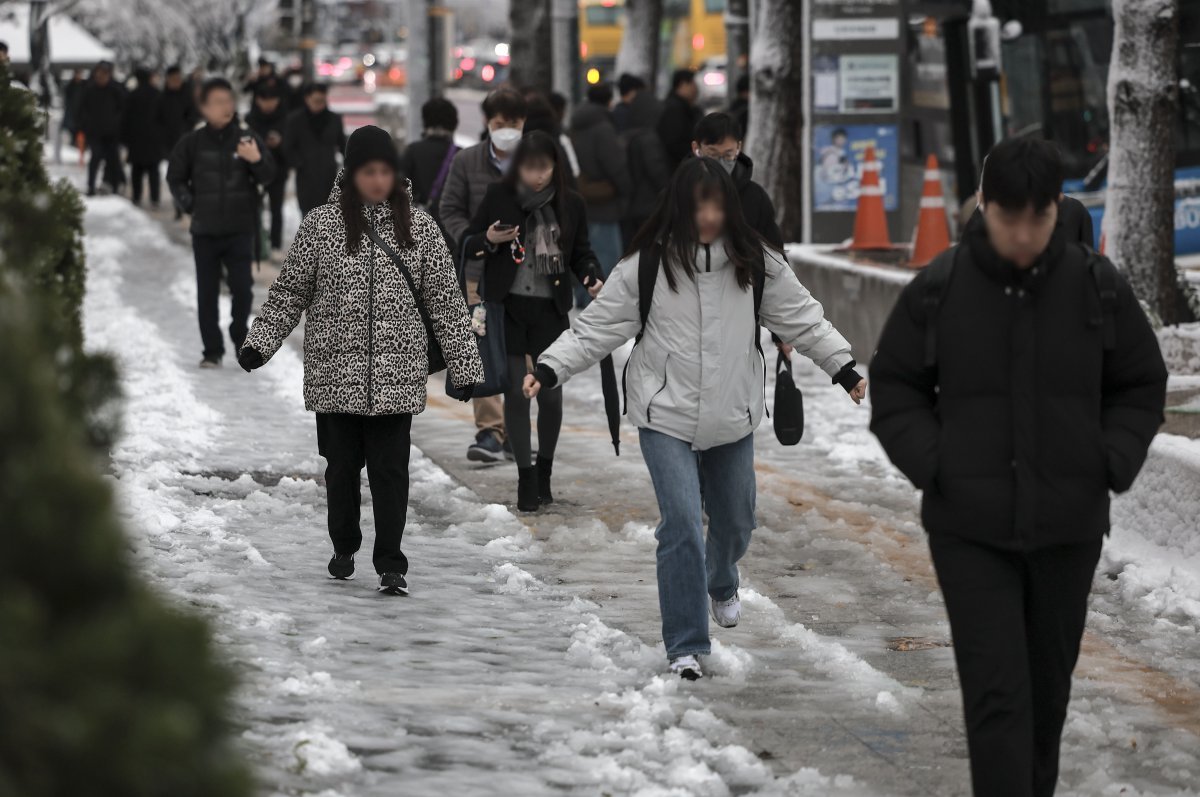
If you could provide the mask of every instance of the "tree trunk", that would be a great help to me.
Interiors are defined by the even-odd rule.
[[[801,172],[803,157],[803,45],[801,4],[788,0],[756,0],[754,34],[750,49],[751,79],[750,127],[745,148],[755,161],[755,178],[763,186],[774,203],[785,240],[801,241],[803,220],[803,181],[809,177]]]
[[[29,7],[30,88],[36,93],[43,108],[50,109],[56,95],[56,87],[51,66],[49,27],[50,18],[54,10],[47,0],[30,0]]]
[[[1113,0],[1112,9],[1115,23],[1112,56],[1107,89],[1110,121],[1109,169],[1104,228],[1107,254],[1127,275],[1137,296],[1165,323],[1174,324],[1193,319],[1174,261],[1174,137],[1178,120],[1178,91],[1176,69],[1179,33],[1178,0]]]
[[[624,25],[621,43],[617,56],[615,71],[616,75],[627,74],[635,75],[645,80],[650,91],[656,94],[656,82],[658,69],[659,39],[663,10],[663,0],[626,0]]]
[[[519,89],[533,88],[546,92],[552,89],[552,70],[548,68],[552,61],[552,54],[550,0],[514,0],[510,7],[510,22],[512,34],[510,43],[511,71],[510,81]]]
[[[742,75],[746,73],[748,66],[741,63],[748,58],[749,44],[749,22],[750,0],[729,0],[725,17],[727,50],[727,67],[726,71],[728,99],[731,104],[737,97],[737,84]]]

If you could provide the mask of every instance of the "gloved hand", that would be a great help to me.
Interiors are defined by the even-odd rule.
[[[460,394],[455,397],[462,402],[468,402],[472,399],[475,385],[471,384],[457,389]]]
[[[238,364],[244,371],[249,372],[262,366],[265,361],[261,353],[251,347],[247,346],[242,348],[238,355]]]

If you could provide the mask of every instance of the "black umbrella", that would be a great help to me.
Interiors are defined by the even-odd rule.
[[[620,438],[621,406],[613,360],[610,354],[600,361],[601,382],[606,414],[613,445],[617,456],[620,456]]]

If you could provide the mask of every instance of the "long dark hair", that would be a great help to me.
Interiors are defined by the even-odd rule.
[[[539,130],[535,130],[524,135],[519,142],[506,175],[503,180],[515,195],[521,182],[519,172],[521,165],[532,160],[547,159],[553,163],[553,172],[550,183],[555,189],[553,205],[561,225],[562,221],[561,209],[569,189],[566,177],[567,168],[560,145],[550,134]]]
[[[722,201],[725,214],[723,236],[725,249],[734,266],[739,287],[746,291],[753,283],[755,274],[763,268],[762,250],[765,240],[746,222],[736,187],[731,177],[714,159],[689,157],[678,167],[651,216],[635,235],[626,257],[653,246],[661,248],[661,263],[671,290],[676,292],[680,271],[691,280],[696,275],[695,251],[700,242],[695,220],[698,201],[716,198]]]
[[[362,240],[367,231],[368,223],[362,211],[363,202],[354,183],[353,172],[344,172],[341,180],[339,204],[346,228],[346,248],[348,253],[357,255],[362,244]],[[395,239],[400,248],[413,245],[412,230],[412,214],[405,179],[397,172],[393,190],[387,201],[391,204]]]

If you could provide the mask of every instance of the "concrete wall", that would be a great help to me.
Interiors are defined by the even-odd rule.
[[[901,291],[917,272],[893,267],[860,265],[833,253],[833,247],[797,244],[787,246],[789,260],[800,281],[823,304],[826,316],[850,342],[856,360],[863,364],[869,363],[886,320]]]

